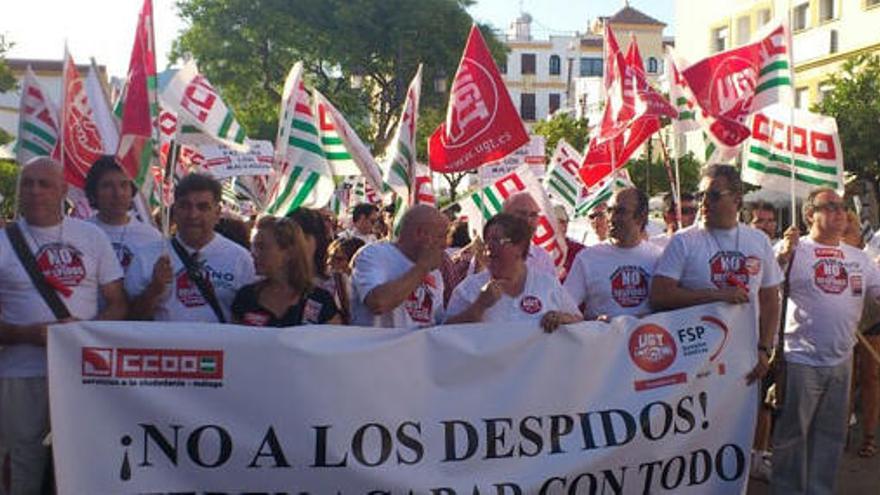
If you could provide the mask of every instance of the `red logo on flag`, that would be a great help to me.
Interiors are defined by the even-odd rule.
[[[459,67],[453,82],[446,122],[441,123],[429,139],[430,168],[439,172],[456,172],[465,171],[502,158],[528,142],[528,136],[478,28],[474,26],[471,30]]]

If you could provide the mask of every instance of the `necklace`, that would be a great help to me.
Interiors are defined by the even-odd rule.
[[[64,220],[62,217],[61,222],[57,225],[58,231],[53,240],[50,233],[48,241],[41,242],[41,241],[37,239],[38,236],[43,237],[40,232],[34,232],[31,225],[24,221],[21,222],[21,226],[33,243],[34,251],[38,252],[45,246],[49,244],[60,244],[63,238]],[[51,227],[42,227],[42,229],[51,230],[57,226],[49,226]]]
[[[719,229],[712,229],[707,227],[706,229],[710,236],[714,242],[716,247],[719,252],[727,252],[723,250],[717,237],[714,230],[721,230]],[[739,250],[740,244],[740,226],[738,223],[736,227],[735,240],[735,247],[734,252],[741,254]]]

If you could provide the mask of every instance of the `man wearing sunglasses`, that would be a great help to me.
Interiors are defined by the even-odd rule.
[[[867,254],[857,248],[842,242],[847,225],[847,214],[844,202],[834,189],[820,188],[811,192],[804,204],[803,217],[809,228],[809,236],[800,240],[794,239],[793,257],[788,258],[792,265],[789,273],[790,299],[787,311],[784,339],[784,352],[786,363],[785,403],[773,435],[774,457],[771,487],[775,493],[808,493],[833,493],[839,464],[846,441],[853,348],[856,342],[855,334],[866,296],[876,300],[880,297],[880,270]]]
[[[661,252],[659,247],[643,238],[644,230],[648,220],[648,197],[644,192],[634,187],[617,190],[610,200],[607,209],[610,226],[610,236],[608,241],[585,248],[576,258],[564,286],[576,303],[585,305],[584,315],[586,319],[606,319],[621,315],[642,316],[650,312],[648,297],[651,276]]]
[[[671,192],[666,192],[663,197],[664,208],[663,213],[663,217],[666,228],[664,232],[655,236],[651,237],[650,241],[657,245],[662,249],[666,247],[675,232],[679,230],[678,208],[673,195]],[[695,199],[693,194],[688,192],[681,193],[681,227],[684,228],[691,226],[695,221],[697,209]]]
[[[695,196],[699,204],[703,223],[695,228],[686,229],[675,234],[658,262],[652,282],[650,304],[654,310],[668,310],[714,302],[725,302],[733,304],[752,304],[759,318],[758,363],[746,377],[749,384],[761,379],[768,371],[774,336],[779,320],[779,285],[784,278],[765,233],[738,222],[738,211],[742,204],[740,172],[734,167],[715,163],[703,169],[699,190]]]

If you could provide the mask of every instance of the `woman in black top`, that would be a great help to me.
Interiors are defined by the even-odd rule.
[[[305,242],[301,228],[291,219],[264,217],[257,223],[257,231],[252,244],[252,250],[257,274],[266,277],[259,282],[242,287],[238,292],[232,305],[232,314],[235,322],[245,325],[283,327],[307,324],[338,324],[342,321],[331,293],[312,285],[313,276],[310,262],[304,248]]]

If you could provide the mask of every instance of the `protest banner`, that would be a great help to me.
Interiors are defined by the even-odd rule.
[[[274,157],[274,149],[270,141],[258,140],[247,140],[248,150],[244,153],[221,144],[200,146],[200,150],[204,158],[201,167],[218,179],[239,176],[270,175],[273,171],[272,165]]]
[[[794,192],[798,197],[806,197],[815,187],[830,187],[837,190],[840,195],[844,194],[843,155],[835,118],[791,108],[783,105],[774,105],[754,114],[751,124],[751,136],[744,153],[742,176],[743,180],[766,189],[787,193],[791,191],[791,159],[793,154],[795,171]],[[792,115],[794,119],[794,125],[790,125]]]
[[[294,329],[260,329],[214,324],[79,322],[51,328],[49,338],[49,377],[55,460],[59,493],[208,493],[513,495],[575,493],[744,494],[758,396],[743,378],[756,362],[757,316],[751,306],[717,304],[652,315],[641,320],[630,317],[568,326],[548,335],[529,323],[460,325],[421,331],[323,326]]]

